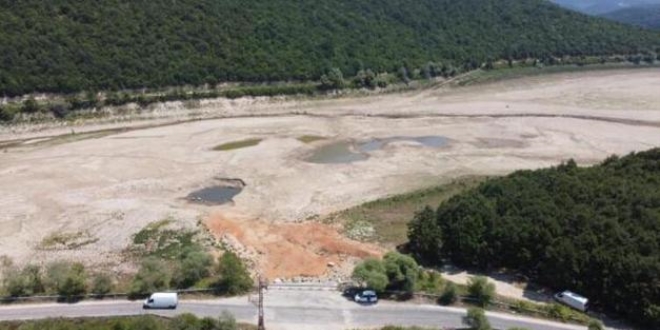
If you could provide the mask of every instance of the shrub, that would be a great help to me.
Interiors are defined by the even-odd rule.
[[[389,280],[389,284],[388,286],[395,290],[402,290],[408,293],[412,293],[419,278],[420,270],[418,264],[412,257],[395,252],[390,252],[385,255],[383,260],[385,269]]]
[[[169,327],[170,330],[181,330],[200,329],[199,320],[195,315],[189,313],[185,313],[175,316],[171,321]]]
[[[35,113],[39,111],[40,107],[36,100],[33,98],[29,98],[23,102],[21,109],[21,112],[26,113]]]
[[[467,310],[467,315],[464,320],[464,323],[469,326],[471,330],[490,330],[492,329],[483,309],[477,308],[471,308]]]
[[[43,281],[40,267],[36,265],[26,265],[23,269],[21,274],[23,278],[26,291],[26,294],[31,295],[42,293],[45,291],[45,287]]]
[[[21,273],[15,266],[9,266],[4,268],[2,279],[3,277],[3,288],[10,296],[15,297],[23,296],[27,295],[27,291],[24,278]]]
[[[439,303],[443,304],[444,305],[450,305],[456,303],[458,300],[458,290],[457,285],[451,282],[448,282],[445,287],[441,296],[439,299]]]
[[[588,330],[602,330],[604,329],[603,325],[600,321],[596,320],[591,320],[588,325]]]
[[[357,282],[379,292],[383,292],[386,288],[389,282],[384,265],[380,260],[372,258],[365,260],[356,266],[352,274],[352,278]]]
[[[236,254],[230,251],[226,251],[219,259],[218,271],[220,279],[215,286],[218,291],[233,295],[245,293],[251,290],[253,286],[253,281],[250,276],[250,275],[243,262]]]
[[[492,303],[495,297],[495,287],[493,283],[488,282],[487,278],[481,276],[477,276],[469,279],[468,284],[468,292],[470,296],[476,299],[477,303],[483,307],[485,307]]]
[[[221,330],[234,330],[238,329],[237,323],[233,315],[226,311],[223,311],[218,319],[217,325],[216,329]]]
[[[81,263],[62,262],[51,263],[47,268],[47,283],[51,291],[68,298],[84,294],[86,291],[86,275],[84,267]]]
[[[187,288],[193,285],[200,280],[209,275],[209,269],[212,263],[212,257],[205,252],[197,249],[185,249],[178,258],[180,259],[173,276],[173,283],[179,288]]]
[[[91,292],[98,295],[103,295],[107,294],[111,292],[113,288],[113,282],[111,278],[106,274],[97,274],[93,279]]]
[[[562,320],[563,321],[567,321],[570,317],[572,311],[567,307],[559,304],[554,303],[547,307],[548,313],[551,317]]]
[[[140,269],[133,279],[131,285],[129,292],[131,297],[137,297],[168,288],[170,283],[170,273],[167,264],[160,260],[153,258],[146,258],[142,263]]]

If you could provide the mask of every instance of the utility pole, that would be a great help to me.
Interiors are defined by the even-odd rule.
[[[266,283],[261,276],[260,274],[258,280],[259,281],[258,286],[259,293],[258,308],[258,330],[265,330],[264,315],[264,291],[267,287]]]

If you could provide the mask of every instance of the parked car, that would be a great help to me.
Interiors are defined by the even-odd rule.
[[[587,298],[577,294],[570,291],[565,291],[555,294],[554,298],[558,301],[568,306],[583,312],[587,311],[588,307],[588,300]]]
[[[372,290],[364,290],[362,291],[357,293],[354,297],[355,302],[359,303],[368,304],[373,304],[377,303],[378,299],[376,292]]]
[[[178,302],[178,296],[176,292],[172,293],[166,293],[153,293],[149,298],[144,301],[143,306],[144,309],[176,309]]]

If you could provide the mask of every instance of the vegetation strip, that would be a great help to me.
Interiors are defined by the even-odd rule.
[[[217,146],[212,149],[215,151],[228,151],[238,149],[245,148],[258,145],[262,140],[263,139],[254,138],[256,139],[250,139],[225,143]]]

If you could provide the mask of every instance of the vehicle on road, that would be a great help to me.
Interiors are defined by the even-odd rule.
[[[377,303],[378,300],[376,292],[372,290],[363,290],[363,291],[356,293],[354,297],[355,302],[365,304],[373,304]]]
[[[144,309],[176,309],[178,302],[178,296],[176,292],[172,293],[173,292],[164,292],[160,293],[154,293],[148,298],[144,301],[143,306]]]
[[[587,298],[577,294],[570,291],[564,291],[554,295],[554,297],[557,301],[562,303],[568,306],[583,312],[587,311],[588,307],[588,300]]]

